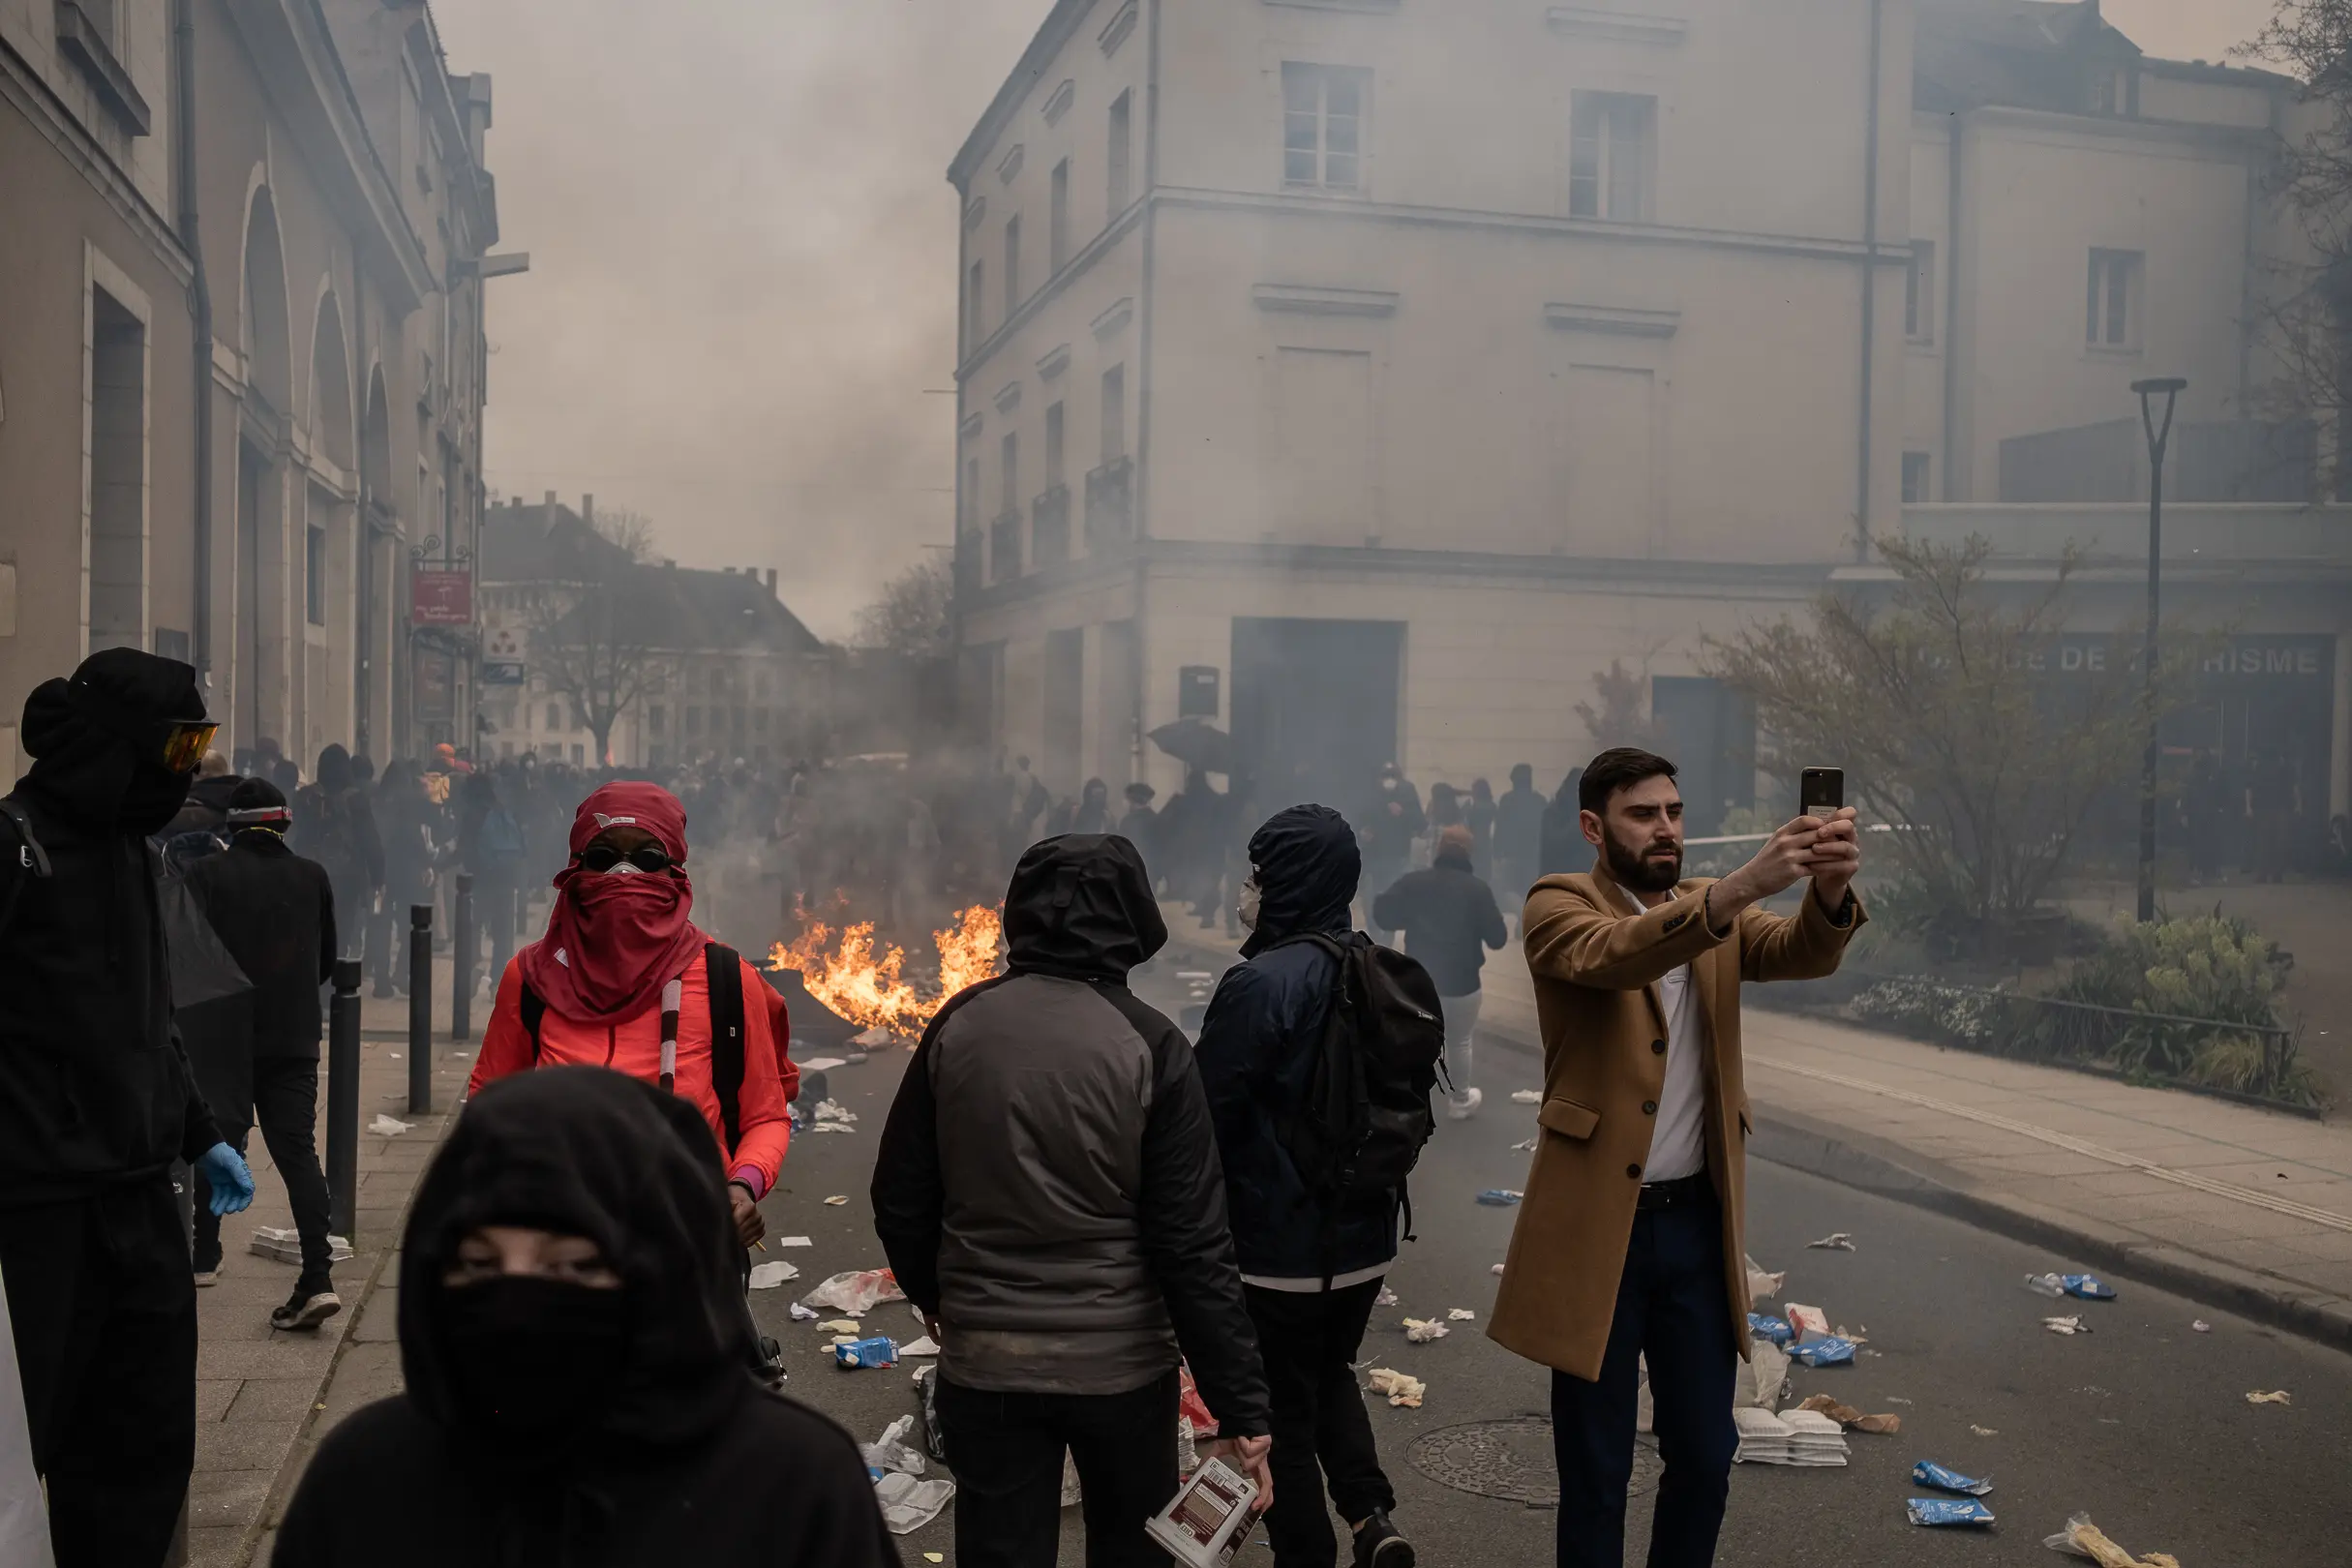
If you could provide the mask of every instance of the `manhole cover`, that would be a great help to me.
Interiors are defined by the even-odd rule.
[[[1523,1417],[1455,1426],[1425,1433],[1409,1450],[1409,1461],[1418,1471],[1446,1487],[1475,1494],[1552,1508],[1559,1503],[1551,1420],[1541,1417]],[[1648,1493],[1659,1476],[1661,1463],[1647,1444],[1635,1445],[1629,1495]]]

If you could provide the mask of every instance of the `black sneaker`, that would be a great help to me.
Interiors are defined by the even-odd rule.
[[[1355,1533],[1353,1560],[1356,1568],[1414,1568],[1416,1557],[1412,1545],[1394,1525],[1386,1510],[1375,1510]]]
[[[270,1325],[274,1330],[290,1331],[315,1330],[343,1309],[340,1299],[331,1288],[309,1293],[298,1286],[287,1302],[270,1313]]]

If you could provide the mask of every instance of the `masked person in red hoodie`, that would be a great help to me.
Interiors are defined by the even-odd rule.
[[[516,953],[499,981],[494,1010],[467,1087],[469,1096],[502,1077],[543,1066],[590,1065],[611,1068],[691,1101],[713,1131],[739,1237],[746,1247],[766,1234],[757,1204],[774,1184],[789,1143],[789,1104],[799,1075],[789,1061],[782,1001],[750,963],[692,924],[684,807],[671,792],[648,783],[616,782],[598,788],[580,806],[570,830],[570,862],[553,879],[557,891],[544,937]]]

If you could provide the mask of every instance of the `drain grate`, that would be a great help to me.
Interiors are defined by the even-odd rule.
[[[1425,1434],[1414,1442],[1407,1456],[1416,1471],[1452,1490],[1546,1508],[1558,1506],[1558,1487],[1550,1419],[1531,1416],[1447,1427]],[[1636,1443],[1629,1495],[1642,1495],[1653,1490],[1661,1470],[1660,1462],[1647,1444]]]

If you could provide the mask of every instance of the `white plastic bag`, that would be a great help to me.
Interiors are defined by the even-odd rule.
[[[904,1294],[889,1269],[845,1272],[831,1277],[800,1299],[811,1308],[828,1309],[853,1316],[863,1316],[879,1303],[905,1300]]]
[[[891,1471],[876,1482],[876,1495],[890,1532],[903,1535],[920,1528],[938,1516],[954,1494],[954,1483],[944,1479],[921,1481],[903,1471]]]
[[[878,1468],[887,1472],[902,1472],[919,1476],[925,1472],[926,1462],[922,1455],[907,1441],[914,1429],[916,1417],[911,1414],[899,1417],[889,1426],[875,1443],[861,1445],[861,1452],[869,1469]]]

